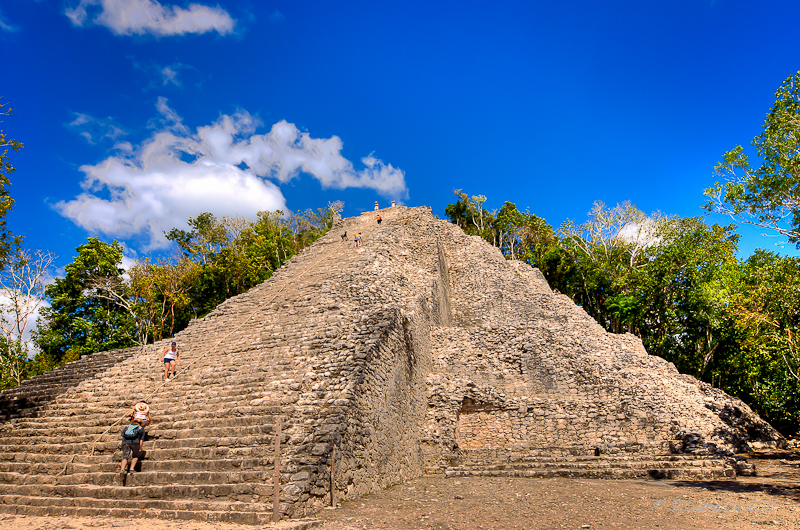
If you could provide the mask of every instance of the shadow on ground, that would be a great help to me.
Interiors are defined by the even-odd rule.
[[[800,502],[800,451],[794,450],[776,450],[774,451],[762,451],[748,455],[748,460],[756,465],[757,476],[751,477],[740,477],[735,480],[687,481],[676,481],[669,483],[677,488],[698,489],[703,489],[714,492],[747,493],[762,493]]]

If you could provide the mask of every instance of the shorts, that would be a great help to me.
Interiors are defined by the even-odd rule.
[[[129,460],[132,458],[139,458],[139,450],[140,444],[138,441],[133,443],[122,443],[123,460]]]
[[[170,362],[174,362],[177,360],[175,359],[169,359],[165,358],[163,362],[166,364],[169,364]]]

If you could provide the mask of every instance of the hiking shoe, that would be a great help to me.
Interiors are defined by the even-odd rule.
[[[124,484],[124,482],[127,472],[124,470],[120,470],[118,474],[120,481],[120,482]]]

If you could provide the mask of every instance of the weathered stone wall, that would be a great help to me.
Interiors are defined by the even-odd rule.
[[[659,357],[648,355],[636,336],[609,334],[566,296],[552,293],[540,272],[523,263],[506,261],[498,251],[476,237],[471,237],[443,224],[438,233],[448,255],[452,288],[452,306],[456,327],[434,329],[433,369],[428,381],[430,401],[425,428],[424,447],[428,471],[435,471],[469,450],[530,451],[552,455],[639,452],[665,454],[682,448],[688,436],[695,451],[728,452],[744,449],[747,439],[782,441],[780,435],[741,402],[677,372],[674,366]]]
[[[354,371],[355,381],[355,399],[345,418],[341,457],[337,462],[337,489],[349,495],[373,492],[389,484],[404,481],[422,474],[424,464],[420,449],[419,430],[427,405],[424,382],[430,366],[429,315],[423,307],[414,315],[403,315],[396,311],[374,316],[385,320],[365,322],[365,327],[374,324],[363,355]]]

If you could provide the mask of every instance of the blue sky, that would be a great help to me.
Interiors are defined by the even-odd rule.
[[[610,205],[629,199],[643,210],[686,216],[702,214],[703,189],[713,183],[712,169],[724,152],[757,136],[782,80],[800,69],[800,43],[795,36],[800,4],[788,1],[719,0],[522,2],[322,2],[294,1],[53,0],[1,0],[0,5],[0,95],[16,112],[1,127],[26,147],[13,155],[11,231],[25,236],[28,246],[52,250],[64,267],[88,236],[123,240],[131,258],[162,249],[162,232],[204,211],[248,216],[265,209],[301,210],[343,199],[347,216],[396,199],[407,205],[429,205],[440,216],[457,188],[487,196],[489,209],[510,200],[558,225],[568,217],[583,222],[595,199]],[[772,246],[775,241],[745,230],[741,250]]]

